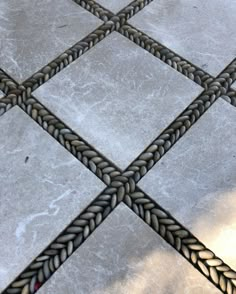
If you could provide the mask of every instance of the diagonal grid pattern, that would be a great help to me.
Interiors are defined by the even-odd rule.
[[[2,114],[13,106],[18,105],[52,136],[104,182],[108,186],[71,224],[53,241],[5,291],[5,293],[34,293],[57,269],[87,238],[94,230],[122,200],[128,206],[177,250],[223,292],[232,294],[235,289],[235,272],[209,250],[195,237],[154,201],[136,186],[138,182],[154,165],[187,131],[214,102],[222,95],[231,96],[227,93],[235,93],[229,88],[236,78],[235,68],[236,64],[234,60],[216,79],[209,76],[203,80],[207,80],[205,90],[166,128],[162,134],[155,139],[136,160],[132,162],[126,170],[122,172],[108,160],[62,122],[40,103],[31,93],[33,91],[63,69],[114,30],[120,31],[124,35],[127,20],[150,2],[148,1],[135,1],[115,16],[102,8],[93,1],[76,1],[80,5],[106,21],[94,34],[80,42],[78,51],[61,57],[55,64],[54,68],[47,66],[41,70],[41,76],[38,72],[21,85],[18,85],[4,73],[0,76],[0,87],[7,96],[0,102],[5,103]],[[175,231],[168,229],[169,224],[177,226]],[[148,48],[146,44],[140,42],[141,46]],[[190,75],[191,80],[195,79]],[[99,36],[95,33],[99,31]],[[128,33],[128,38],[132,39]]]

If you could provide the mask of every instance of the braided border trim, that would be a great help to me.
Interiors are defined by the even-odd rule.
[[[24,294],[35,293],[51,276],[71,255],[92,233],[95,230],[123,199],[125,192],[123,186],[115,188],[113,187],[109,187],[99,194],[96,198],[79,216],[75,218],[69,226],[62,232],[58,236],[33,262],[3,291],[3,294],[21,293]]]
[[[189,231],[177,221],[166,211],[161,207],[147,195],[136,186],[136,189],[128,195],[125,195],[124,202],[133,211],[156,232],[168,243],[175,249],[209,280],[224,293],[234,294],[236,290],[236,272],[227,265],[202,243]]]
[[[231,88],[227,94],[228,95],[222,96],[223,99],[231,104],[236,107],[236,91]]]
[[[92,0],[73,0],[75,3],[79,5],[83,8],[87,10],[100,19],[106,22],[107,21],[111,19],[114,15],[112,12],[102,6],[98,3]]]
[[[59,72],[64,69],[70,64],[81,56],[86,52],[93,47],[107,36],[112,32],[119,27],[119,23],[116,18],[113,18],[94,30],[94,31],[61,54],[47,65],[45,66],[25,81],[22,84],[25,89],[25,93],[22,93],[23,101],[27,98],[31,96],[31,93],[50,79]]]
[[[154,0],[135,0],[130,3],[124,8],[119,12],[117,14],[118,18],[119,17],[121,25],[125,24],[127,20],[134,16],[136,14],[140,11],[146,6]]]
[[[127,172],[123,173],[123,176],[133,177],[136,183],[157,163],[160,159],[187,131],[203,114],[219,97],[223,95],[227,95],[229,89],[231,85],[236,79],[236,60],[234,60],[220,75],[209,84],[208,90],[204,90],[171,124],[153,141],[137,159],[132,162],[127,169]]]
[[[0,71],[0,90],[6,95],[10,94],[8,93],[14,94],[16,95],[20,93],[19,89],[18,91],[18,85],[4,72],[1,68]]]

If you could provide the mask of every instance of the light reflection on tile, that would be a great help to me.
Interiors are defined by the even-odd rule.
[[[220,291],[215,287],[171,247],[164,241],[130,210],[122,203],[88,239],[61,267],[39,291],[38,294],[63,294],[67,293],[74,294],[85,294],[89,293],[94,294],[171,294],[220,294]]]
[[[191,129],[153,168],[140,182],[139,186],[152,197],[162,206],[166,209],[217,255],[221,258],[233,268],[236,268],[236,257],[235,253],[236,243],[236,217],[235,213],[236,209],[236,137],[234,134],[234,127],[236,123],[236,109],[222,99],[217,101]]]

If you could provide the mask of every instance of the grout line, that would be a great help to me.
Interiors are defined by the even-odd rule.
[[[187,229],[181,224],[168,212],[160,206],[151,198],[136,186],[136,189],[128,195],[126,194],[123,202],[157,233],[170,245],[198,270],[202,274],[219,289],[224,293],[232,294],[235,289],[236,292],[236,272],[226,264],[201,242]]]
[[[92,0],[71,0],[74,2],[79,5],[83,8],[90,12],[97,17],[103,21],[105,21],[105,22],[111,19],[114,15],[111,11],[103,7],[103,6],[96,2]]]

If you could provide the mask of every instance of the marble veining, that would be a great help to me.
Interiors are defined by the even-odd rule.
[[[108,158],[115,162],[120,168],[126,168],[143,150],[202,90],[202,88],[168,66],[126,38],[114,32],[98,44],[87,53],[34,92],[38,99],[56,114],[79,134]]]
[[[74,294],[85,294],[89,293],[94,294],[171,294],[220,294],[220,291],[209,282],[172,248],[156,234],[131,211],[122,203],[104,222],[78,250],[74,253],[39,291],[38,294],[63,294],[67,293]]]
[[[0,255],[0,292],[33,260],[61,231],[68,224],[97,196],[104,187],[103,183],[43,130],[16,105],[0,118],[1,131],[0,150],[0,193],[1,197],[0,224],[0,244],[1,248]]]
[[[236,208],[236,137],[234,134],[233,129],[236,122],[236,109],[222,99],[217,101],[208,111],[189,131],[153,168],[140,182],[139,186],[184,225],[217,255],[221,258],[233,268],[236,268],[236,257],[235,253],[236,243],[236,218],[235,214]]]
[[[79,6],[71,0],[43,0],[39,1],[35,0],[25,0],[21,1],[13,0],[0,0],[0,64],[3,69],[19,82],[22,82],[48,63],[91,32],[103,22],[84,9]]]
[[[215,1],[209,0],[202,1],[196,0],[191,1],[187,0],[175,1],[177,0],[158,0],[151,3],[129,21],[133,25],[175,52],[211,74],[215,76],[219,74],[230,61],[234,58],[236,53],[235,48],[236,36],[236,32],[234,28],[236,21],[236,0],[219,0]]]
[[[117,13],[121,10],[127,6],[128,6],[129,2],[130,3],[132,2],[129,0],[118,0],[120,1],[114,0],[97,0],[99,1],[95,1],[98,3],[104,7],[104,8],[108,9],[114,13]]]

